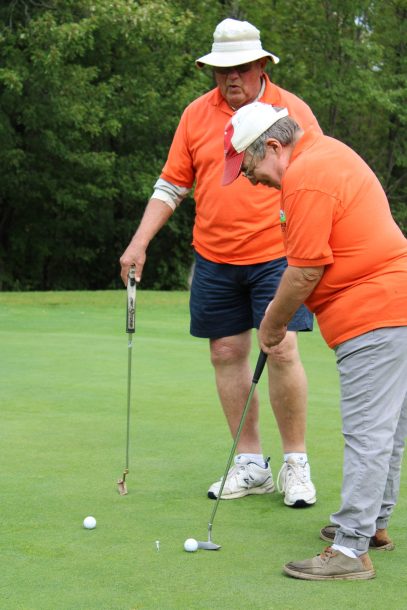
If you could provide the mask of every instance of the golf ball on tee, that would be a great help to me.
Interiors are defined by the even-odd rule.
[[[83,524],[84,528],[89,529],[94,529],[96,526],[96,519],[92,516],[88,516],[84,519]]]
[[[188,538],[184,543],[184,547],[185,551],[192,552],[193,552],[197,551],[198,547],[198,543],[195,539],[191,538]]]

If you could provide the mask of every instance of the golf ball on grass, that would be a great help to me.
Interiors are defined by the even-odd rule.
[[[96,526],[96,519],[92,516],[88,516],[84,519],[83,523],[83,527],[86,529],[94,529]]]
[[[193,552],[197,551],[198,547],[198,541],[192,538],[188,538],[184,543],[184,547],[185,551],[189,552]]]

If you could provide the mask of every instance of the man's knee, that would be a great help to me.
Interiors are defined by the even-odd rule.
[[[236,364],[241,362],[248,358],[250,348],[250,344],[245,340],[234,340],[229,337],[211,340],[210,341],[210,352],[212,365],[215,367],[219,366]]]
[[[269,366],[280,367],[290,366],[299,362],[300,358],[296,334],[295,332],[289,331],[286,335],[285,339],[278,345],[273,348],[268,358]]]

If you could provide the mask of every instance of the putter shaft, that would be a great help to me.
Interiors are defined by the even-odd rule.
[[[125,482],[126,476],[129,472],[129,458],[130,436],[131,388],[132,356],[132,337],[135,331],[135,316],[136,294],[135,268],[133,264],[129,270],[127,288],[126,332],[128,337],[128,359],[127,382],[127,414],[126,443],[125,466],[122,478],[117,482],[120,495],[127,495],[127,487]]]
[[[237,432],[236,433],[232,447],[221,483],[220,489],[216,499],[214,507],[212,511],[208,525],[208,544],[220,548],[217,544],[215,546],[211,539],[213,524],[226,480],[235,452],[246,417],[256,386],[263,371],[268,356],[262,351],[261,351],[258,358],[254,374],[253,375],[252,382],[248,397],[244,408],[241,417]],[[205,549],[210,547],[201,547]]]
[[[132,336],[130,333],[128,336],[128,362],[127,385],[127,424],[126,445],[125,468],[125,473],[128,474],[129,470],[129,456],[130,434],[130,423],[131,389],[131,383],[132,361]]]

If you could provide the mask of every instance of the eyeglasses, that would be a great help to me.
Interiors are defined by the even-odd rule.
[[[232,72],[236,71],[240,74],[245,73],[251,70],[254,62],[251,62],[247,63],[235,66],[223,67],[216,67],[215,65],[214,69],[215,73],[219,74],[226,75]]]
[[[242,168],[241,174],[246,178],[250,180],[254,178],[253,174],[254,168],[255,170],[255,165],[254,161],[256,156],[254,152],[247,167],[243,170]]]

